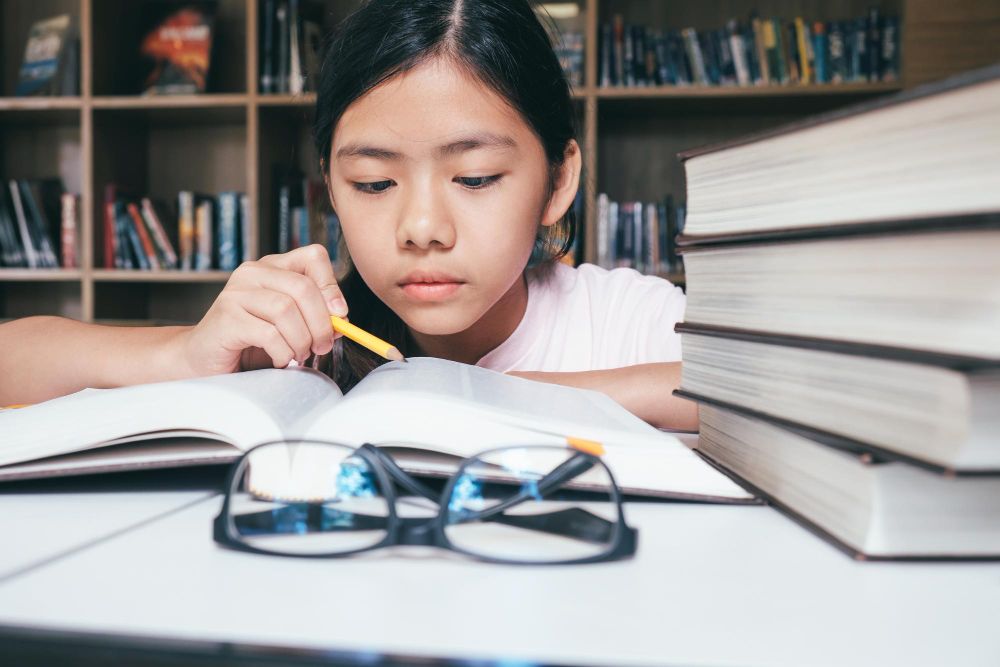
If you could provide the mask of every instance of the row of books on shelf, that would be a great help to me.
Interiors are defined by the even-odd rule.
[[[874,7],[866,16],[836,21],[810,21],[799,17],[789,20],[751,15],[748,21],[729,20],[723,28],[700,30],[690,27],[677,30],[625,24],[622,15],[615,15],[612,23],[602,24],[600,44],[599,86],[704,85],[741,86],[758,85],[897,81],[900,73],[900,22],[897,16],[884,16]]]
[[[276,93],[297,94],[316,90],[315,76],[319,73],[322,38],[322,5],[302,0],[264,0],[261,4],[261,16],[259,89],[263,93]]]
[[[687,297],[685,322],[676,326],[682,337],[683,365],[680,394],[700,403],[700,452],[750,489],[850,553],[863,558],[1000,558],[1000,206],[1000,145],[995,130],[1000,107],[1000,64],[853,109],[846,109],[779,131],[685,154],[688,212],[687,229],[678,241],[685,258]],[[785,147],[807,133],[814,149],[790,162]],[[892,128],[871,146],[872,126]]]
[[[276,247],[283,253],[296,248],[312,244],[320,244],[326,248],[332,262],[336,266],[343,258],[339,250],[341,235],[340,220],[330,205],[325,183],[321,180],[307,178],[296,172],[283,172],[280,167],[275,170],[277,236]]]
[[[658,202],[644,202],[640,201],[618,202],[610,200],[607,194],[600,193],[597,200],[597,264],[606,268],[629,267],[645,273],[656,274],[676,273],[682,271],[682,262],[676,251],[675,238],[684,229],[685,207],[684,202],[675,202],[672,196],[668,195]]]
[[[183,191],[178,194],[176,212],[164,203],[145,197],[139,198],[121,194],[115,184],[105,186],[104,213],[104,267],[108,269],[163,270],[232,270],[249,258],[249,239],[251,224],[251,214],[247,195],[237,192],[224,192],[216,196],[201,195],[190,191]]]
[[[11,268],[33,268],[44,269],[77,267],[78,196],[64,191],[61,180],[54,179],[13,179],[1,182],[0,191],[0,266]]]

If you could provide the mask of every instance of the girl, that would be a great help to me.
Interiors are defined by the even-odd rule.
[[[443,357],[537,380],[600,390],[655,426],[695,430],[698,416],[694,405],[670,395],[680,378],[680,344],[672,326],[683,317],[684,294],[667,281],[625,269],[607,271],[588,264],[575,269],[557,261],[572,244],[575,224],[571,208],[580,180],[581,154],[574,136],[571,95],[546,33],[526,0],[370,0],[340,26],[328,49],[319,79],[314,139],[331,201],[339,216],[352,267],[339,285],[324,249],[316,245],[242,264],[202,320],[193,327],[109,328],[44,316],[0,325],[0,403],[39,401],[86,387],[106,387],[300,363],[321,364],[346,390],[381,361],[363,349],[334,339],[327,314],[350,315],[353,322],[396,345],[404,354]]]

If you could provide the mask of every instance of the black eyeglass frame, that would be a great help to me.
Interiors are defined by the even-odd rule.
[[[447,503],[465,470],[485,456],[498,451],[532,447],[532,445],[510,445],[492,448],[463,459],[455,472],[451,474],[442,492],[438,494],[398,466],[389,454],[369,442],[357,447],[338,443],[308,440],[262,442],[248,450],[231,466],[226,478],[223,506],[213,522],[213,540],[222,546],[243,552],[299,558],[340,558],[394,546],[431,546],[446,549],[487,563],[535,565],[563,565],[605,562],[632,557],[637,549],[638,531],[626,523],[623,509],[622,494],[611,471],[600,457],[578,449],[553,445],[534,445],[548,449],[570,449],[574,454],[545,477],[551,477],[553,472],[572,462],[588,464],[581,472],[597,465],[608,475],[610,500],[615,504],[617,517],[608,547],[599,553],[574,559],[558,560],[530,560],[493,557],[458,547],[449,540],[445,531],[449,512]],[[279,445],[305,444],[328,445],[351,450],[374,470],[387,503],[386,536],[378,542],[358,549],[332,552],[298,553],[272,550],[251,545],[236,535],[236,528],[230,513],[231,496],[238,476],[243,473],[245,460],[258,448]],[[433,501],[439,509],[434,517],[400,518],[396,510],[397,498],[393,481],[409,492]],[[517,495],[486,511],[512,506]],[[566,480],[560,479],[549,486],[560,487]]]

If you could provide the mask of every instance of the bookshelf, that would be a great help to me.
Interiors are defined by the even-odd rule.
[[[246,191],[254,214],[249,243],[253,257],[275,251],[273,165],[296,166],[306,174],[314,173],[316,162],[309,135],[314,96],[265,95],[258,92],[258,25],[261,0],[219,0],[213,61],[208,95],[151,98],[139,96],[136,53],[146,22],[143,7],[157,0],[4,0],[0,5],[0,175],[6,178],[61,177],[69,190],[80,193],[79,270],[0,269],[0,320],[36,314],[59,314],[88,321],[142,323],[197,321],[229,277],[226,272],[128,271],[102,269],[103,228],[100,224],[104,185],[111,180],[132,191],[172,200],[181,189],[209,192]],[[947,4],[925,0],[679,0],[669,3],[646,0],[577,0],[585,33],[585,81],[574,93],[585,160],[583,260],[595,259],[596,193],[605,192],[615,200],[656,200],[668,193],[683,194],[683,173],[674,156],[680,150],[736,136],[1000,60],[1000,5],[993,0],[955,0]],[[720,27],[729,17],[802,15],[814,19],[860,16],[872,5],[902,18],[901,81],[897,83],[748,87],[685,87],[603,88],[598,86],[598,27],[618,12],[628,21],[660,27]],[[71,13],[81,36],[79,97],[13,98],[12,94],[29,26],[35,21],[62,13]],[[327,29],[357,5],[356,0],[332,0],[324,4]]]

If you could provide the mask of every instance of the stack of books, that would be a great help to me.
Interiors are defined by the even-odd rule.
[[[1000,138],[1000,64],[735,142],[682,154],[688,185],[686,232],[678,241],[684,255],[688,289],[687,321],[677,327],[683,338],[683,379],[678,393],[701,403],[700,452],[725,471],[851,553],[868,558],[1000,558]]]

